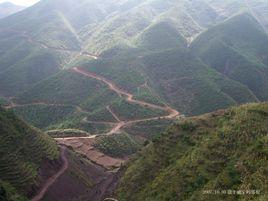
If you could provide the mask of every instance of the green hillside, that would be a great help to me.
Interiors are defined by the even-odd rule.
[[[180,35],[179,31],[176,30],[174,25],[171,24],[167,22],[160,22],[149,27],[138,37],[137,42],[138,46],[142,46],[141,47],[151,51],[157,51],[169,49],[173,49],[177,47],[186,47],[186,41],[184,37]]]
[[[47,102],[48,103],[69,104],[78,105],[82,103],[86,100],[88,96],[94,96],[94,94],[97,94],[97,91],[106,88],[102,83],[78,74],[73,72],[70,70],[66,70],[58,73],[54,75],[49,78],[38,83],[28,90],[21,93],[17,96],[16,101],[20,103]]]
[[[17,51],[20,51],[19,47],[15,47],[15,50],[12,51],[5,54],[0,59],[1,65],[8,68],[0,72],[0,89],[3,95],[7,96],[11,96],[31,87],[33,84],[39,82],[39,81],[48,77],[58,72],[61,66],[60,61],[57,57],[56,53],[52,51],[44,50],[38,48],[32,48],[28,54],[23,56],[23,58],[16,61],[16,63],[10,65],[6,64],[7,60],[5,59],[11,59],[12,64],[16,58]]]
[[[14,115],[13,113],[0,108],[0,134],[1,132],[0,141],[0,157],[0,196],[5,196],[1,193],[5,192],[8,197],[10,196],[14,198],[9,200],[19,200],[15,192],[22,193],[20,194],[25,195],[29,189],[29,187],[34,185],[37,181],[37,171],[40,167],[43,160],[50,160],[57,159],[59,155],[58,149],[56,143],[49,136],[30,126],[19,118]],[[10,191],[13,192],[11,195]]]
[[[268,103],[246,105],[186,119],[169,128],[162,136],[157,138],[126,166],[125,172],[118,190],[118,199],[122,201],[126,200],[169,201],[202,200],[206,201],[215,200],[245,201],[247,200],[262,201],[267,200],[267,166],[268,168],[267,159],[268,107]],[[233,194],[225,194],[224,190],[233,190],[243,192],[247,190],[255,190],[255,194],[247,194],[243,195]],[[214,194],[214,190],[223,190],[218,194]],[[213,194],[209,194],[210,189]]]
[[[257,98],[263,101],[268,99],[268,71],[267,64],[268,42],[268,36],[262,29],[262,28],[254,18],[246,13],[244,14],[238,15],[217,26],[210,29],[206,32],[200,35],[192,44],[192,50],[208,65],[214,68],[219,72],[228,77],[248,87]]]
[[[170,50],[146,56],[142,59],[146,73],[154,85],[154,89],[161,95],[162,99],[167,101],[176,107],[181,112],[184,114],[199,114],[230,106],[237,103],[242,103],[256,101],[256,97],[245,87],[240,84],[225,77],[220,74],[215,70],[204,64],[188,50]]]
[[[162,2],[157,0],[137,1],[128,0],[112,1],[70,0],[66,1],[60,0],[55,1],[47,0],[38,3],[34,6],[0,21],[0,53],[0,96],[15,97],[16,102],[23,103],[43,102],[79,105],[93,113],[102,110],[107,106],[115,101],[114,95],[109,92],[100,84],[87,78],[62,69],[69,68],[78,63],[82,67],[110,79],[117,85],[134,94],[137,99],[144,100],[156,104],[168,103],[175,107],[185,114],[198,114],[229,106],[238,103],[253,102],[258,100],[267,100],[267,80],[266,35],[262,31],[256,20],[247,15],[240,15],[224,22],[223,21],[234,14],[246,8],[245,4],[234,0],[224,3],[217,1],[177,1],[171,0]],[[226,65],[226,60],[235,67],[233,71],[225,75],[222,70]],[[194,37],[206,29],[209,30],[200,35],[191,46],[191,50],[198,56],[194,57],[187,47]],[[101,55],[97,61],[84,55],[85,52]],[[265,5],[261,5],[262,8],[254,8],[258,15],[259,10],[264,10]],[[198,62],[199,56],[208,67]],[[220,74],[209,68],[214,67]],[[225,54],[218,55],[223,49]],[[243,71],[240,66],[247,69]],[[181,52],[176,50],[171,49],[181,49]],[[220,25],[214,26],[222,21]]]
[[[64,105],[60,106],[56,106],[50,105],[52,106],[40,105],[32,105],[30,106],[26,106],[18,107],[14,108],[14,112],[18,115],[24,118],[24,120],[25,120],[32,125],[41,129],[45,129],[49,126],[56,124],[65,120],[69,117],[74,115],[76,109],[72,106]]]

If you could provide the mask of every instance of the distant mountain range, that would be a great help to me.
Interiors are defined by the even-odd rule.
[[[0,19],[8,16],[18,12],[24,9],[25,9],[25,7],[16,5],[9,2],[3,2],[5,3],[0,3]]]
[[[56,116],[60,117],[59,112],[63,110],[78,121],[86,118],[96,120],[101,113],[108,117],[110,113],[105,109],[108,103],[118,113],[127,113],[135,106],[127,104],[123,107],[116,95],[107,92],[107,88],[96,80],[86,78],[68,69],[78,66],[86,70],[103,76],[113,81],[119,86],[132,93],[136,98],[154,103],[167,104],[171,105],[183,114],[194,115],[237,104],[268,100],[267,36],[265,19],[267,4],[260,0],[258,5],[254,2],[232,0],[227,2],[205,0],[201,1],[137,1],[125,0],[119,1],[67,0],[43,0],[32,7],[17,14],[1,20],[0,59],[0,94],[4,97],[13,97],[13,101],[22,104],[41,102],[68,106],[75,105],[91,111],[91,115],[83,114],[77,119],[75,110],[61,107],[57,110],[53,110]],[[54,125],[35,118],[35,125],[43,129],[63,127],[74,127],[73,123],[67,125],[63,122],[71,120],[60,118]],[[153,115],[152,111],[143,111],[139,108],[136,117],[144,117]],[[23,107],[19,107],[20,113],[29,120],[33,118]],[[42,110],[39,106],[35,106],[33,111],[38,113]]]

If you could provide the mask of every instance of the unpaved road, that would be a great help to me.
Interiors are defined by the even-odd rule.
[[[74,67],[72,70],[75,72],[91,78],[96,79],[106,84],[109,88],[111,90],[115,92],[121,97],[125,97],[126,101],[143,106],[144,107],[148,107],[154,109],[159,109],[167,112],[168,114],[169,115],[163,116],[150,118],[134,120],[130,121],[120,121],[120,120],[113,111],[112,112],[109,106],[107,108],[119,122],[113,127],[111,131],[106,134],[107,135],[111,135],[119,132],[122,128],[130,125],[136,123],[153,120],[164,119],[172,119],[178,116],[180,113],[176,110],[168,106],[162,106],[156,105],[142,101],[134,99],[134,95],[121,89],[118,87],[111,81],[101,76],[97,75],[94,73],[88,72],[78,67]]]
[[[111,113],[115,120],[116,119],[119,123],[121,121],[117,115],[111,110],[110,106],[107,106],[106,109]]]
[[[142,106],[147,107],[154,109],[158,109],[166,111],[169,113],[170,113],[171,117],[170,118],[176,117],[179,113],[178,111],[168,106],[165,106],[165,107],[141,101],[134,99],[134,95],[121,89],[107,79],[94,73],[88,72],[78,67],[74,67],[73,70],[74,71],[78,73],[82,74],[88,77],[96,79],[108,85],[109,89],[115,92],[120,96],[125,96],[127,97],[126,100],[131,103],[137,104]]]
[[[40,191],[35,197],[30,200],[32,201],[40,201],[44,196],[48,190],[63,173],[68,169],[69,165],[68,160],[66,156],[66,147],[61,147],[61,159],[63,162],[63,164],[61,168],[56,174],[49,178],[43,186]]]
[[[6,109],[10,109],[19,107],[34,106],[65,106],[67,105],[61,104],[53,104],[42,102],[37,102],[26,104],[17,104],[12,101],[9,103],[11,104],[5,107]]]

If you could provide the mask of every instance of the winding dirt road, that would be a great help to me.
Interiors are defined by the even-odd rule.
[[[62,174],[68,169],[69,165],[68,158],[67,160],[66,153],[66,147],[61,147],[61,159],[63,162],[63,164],[60,170],[54,175],[48,179],[39,192],[35,197],[30,200],[32,201],[40,201],[44,196],[48,190]]]
[[[169,114],[165,116],[164,116],[149,118],[135,120],[129,121],[120,121],[120,120],[114,113],[110,108],[109,105],[107,108],[113,115],[117,120],[118,122],[112,129],[111,131],[106,134],[107,135],[111,135],[119,132],[122,128],[130,125],[136,123],[153,120],[164,119],[173,119],[179,115],[180,113],[176,110],[166,105],[167,106],[162,106],[156,105],[142,101],[134,99],[134,95],[121,89],[118,87],[111,81],[105,78],[94,73],[89,72],[79,68],[80,67],[74,67],[72,70],[75,72],[83,75],[100,81],[106,84],[110,90],[114,91],[115,92],[121,97],[125,97],[126,101],[130,102],[131,103],[140,105],[144,107],[148,107],[154,109],[159,109],[167,112]]]
[[[78,67],[74,67],[73,70],[74,71],[78,73],[82,74],[88,77],[96,79],[108,85],[109,89],[117,93],[120,97],[125,96],[126,96],[126,100],[131,103],[137,104],[142,106],[147,107],[154,109],[158,109],[166,111],[171,114],[170,118],[173,118],[180,114],[179,113],[179,112],[172,108],[168,106],[165,106],[165,107],[141,101],[134,99],[134,95],[121,89],[114,84],[109,80],[101,76],[97,75],[94,73],[88,72]]]

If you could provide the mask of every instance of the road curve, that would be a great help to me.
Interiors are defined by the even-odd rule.
[[[128,126],[132,124],[146,121],[162,119],[173,119],[179,115],[180,113],[176,110],[172,108],[169,106],[161,106],[153,104],[138,100],[134,99],[134,95],[121,89],[115,85],[112,81],[110,81],[107,79],[94,73],[89,72],[82,69],[78,67],[74,67],[72,70],[76,73],[82,74],[83,75],[100,81],[106,84],[109,88],[111,90],[115,92],[121,97],[125,97],[126,101],[143,106],[144,107],[148,107],[154,109],[158,109],[166,111],[169,115],[150,118],[141,119],[129,121],[120,121],[113,127],[111,131],[106,134],[107,135],[111,135],[118,132],[119,131],[124,127]],[[121,119],[115,118],[119,121]],[[110,109],[109,106],[108,109]],[[93,138],[92,135],[91,138]],[[116,116],[114,113],[113,114]]]
[[[74,67],[73,70],[74,72],[79,73],[88,77],[96,79],[103,82],[107,85],[108,85],[109,89],[112,90],[121,96],[126,96],[127,98],[125,99],[129,102],[140,105],[145,107],[149,107],[153,109],[158,109],[163,110],[169,113],[169,115],[165,117],[168,118],[173,118],[179,115],[180,113],[176,110],[168,106],[161,106],[153,104],[138,100],[134,99],[134,95],[121,89],[107,79],[103,77],[90,72],[88,72],[78,67]]]
[[[60,170],[54,175],[49,178],[41,189],[39,193],[34,197],[30,200],[33,201],[40,201],[44,196],[48,190],[57,180],[68,168],[69,166],[68,160],[66,156],[66,147],[61,147],[61,159],[63,162],[63,164]]]

